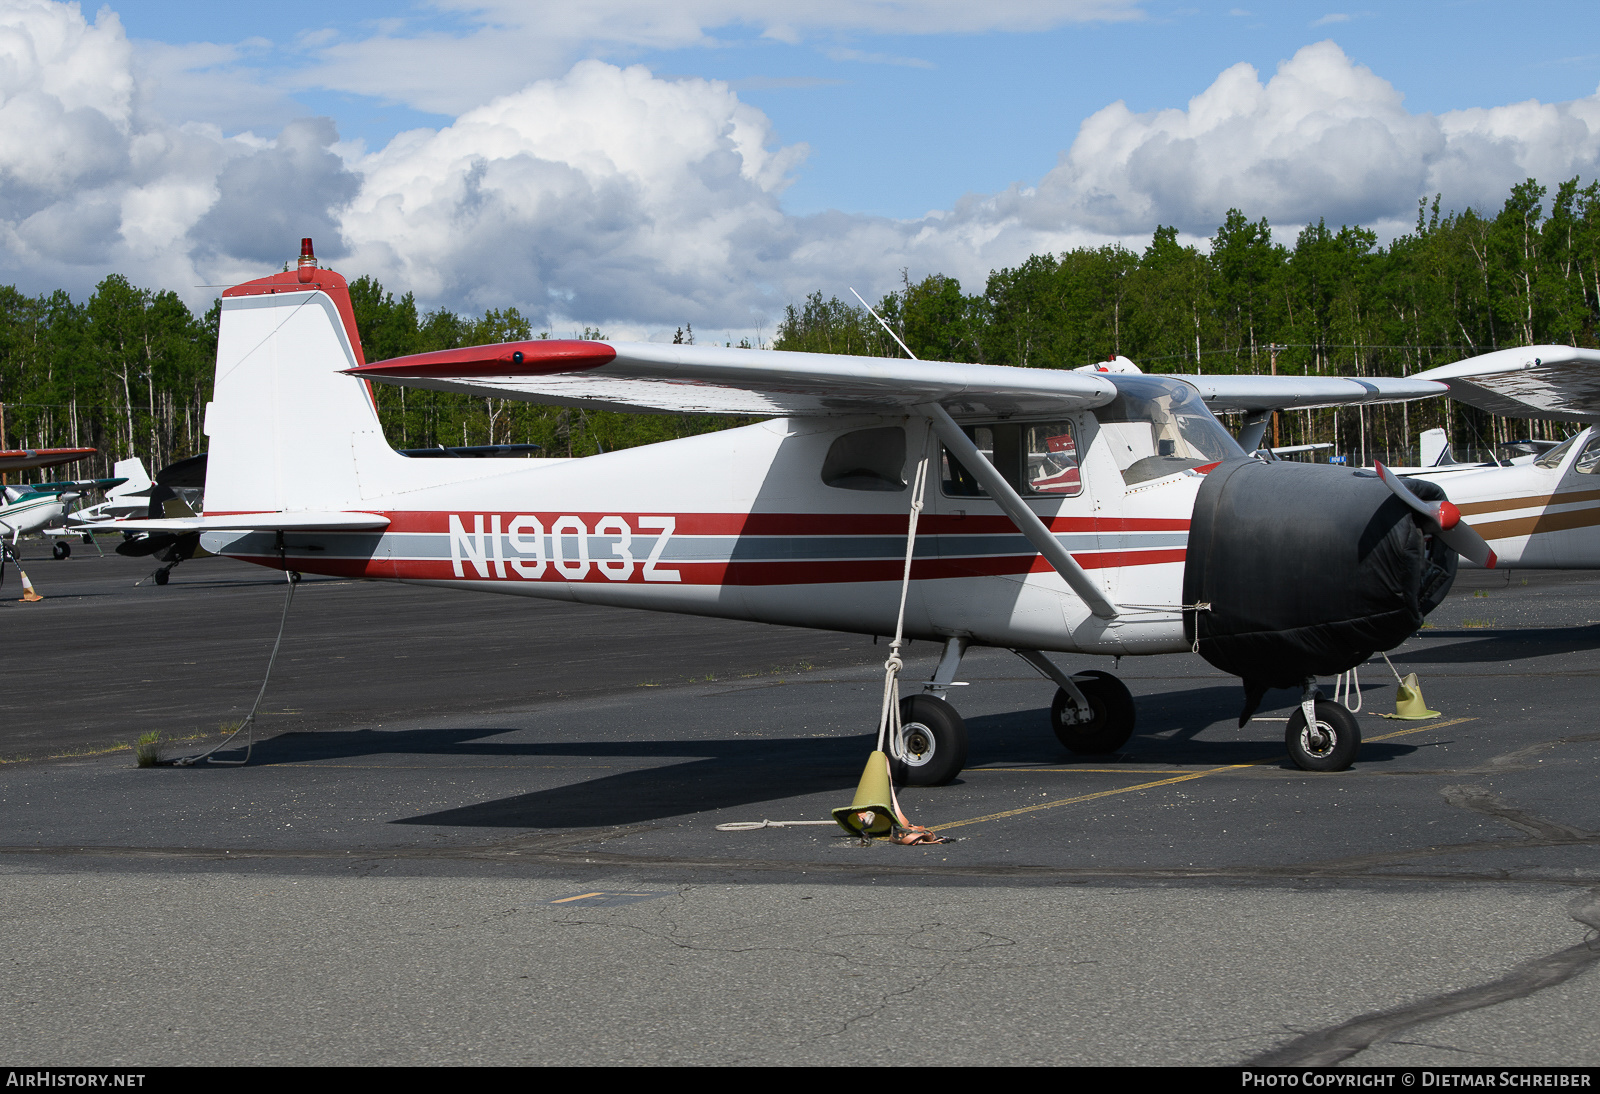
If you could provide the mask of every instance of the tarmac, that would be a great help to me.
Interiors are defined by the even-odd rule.
[[[1239,729],[1240,685],[1189,655],[1123,660],[1117,670],[1138,699],[1139,729],[1119,755],[1078,758],[1060,749],[1046,723],[1053,688],[1005,650],[973,650],[953,697],[970,729],[969,767],[953,785],[904,791],[908,815],[957,841],[932,847],[865,845],[824,824],[718,831],[726,821],[818,821],[849,800],[871,742],[887,648],[862,637],[413,587],[308,578],[297,586],[247,765],[136,768],[128,742],[158,731],[166,760],[201,753],[255,700],[289,589],[280,574],[217,558],[183,563],[165,588],[138,582],[155,564],[109,553],[52,561],[25,543],[22,559],[44,602],[21,604],[13,571],[0,589],[9,696],[0,739],[0,908],[9,942],[0,1016],[13,1059],[30,1065],[299,1064],[1137,1064],[1432,1066],[1600,1066],[1600,804],[1594,792],[1600,737],[1591,714],[1600,668],[1600,576],[1585,573],[1464,571],[1449,599],[1391,659],[1401,673],[1417,671],[1436,720],[1392,721],[1395,679],[1380,658],[1362,670],[1362,753],[1348,772],[1313,775],[1288,764],[1282,742],[1293,693]],[[926,679],[937,650],[915,644],[905,678]],[[244,759],[243,736],[217,758]]]

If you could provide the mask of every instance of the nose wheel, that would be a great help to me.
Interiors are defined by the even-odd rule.
[[[1297,707],[1289,720],[1286,730],[1286,744],[1291,760],[1303,770],[1324,772],[1341,771],[1350,767],[1360,746],[1360,729],[1355,717],[1340,703],[1317,699],[1314,705],[1315,723],[1309,726],[1303,709]]]

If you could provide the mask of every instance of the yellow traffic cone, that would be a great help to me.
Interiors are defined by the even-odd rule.
[[[875,751],[870,754],[851,805],[834,809],[832,813],[835,820],[850,834],[865,838],[874,837],[880,838],[890,835],[898,820],[891,783],[888,757],[883,751]]]
[[[24,595],[20,598],[20,602],[35,602],[42,601],[44,598],[34,590],[28,577],[24,571],[19,567],[19,572],[24,591]]]
[[[1413,672],[1406,675],[1397,688],[1395,719],[1421,720],[1439,716],[1440,712],[1428,709],[1422,695],[1417,674]]]

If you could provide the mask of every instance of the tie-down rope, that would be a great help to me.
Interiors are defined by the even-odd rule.
[[[240,732],[250,727],[245,757],[239,760],[224,760],[210,759],[210,763],[242,766],[248,763],[253,749],[253,729],[259,707],[264,697],[281,643],[294,593],[298,581],[286,570],[285,575],[288,582],[288,588],[280,620],[280,626],[269,659],[262,683],[255,700],[246,718],[222,741],[205,752],[193,757],[185,757],[174,761],[174,766],[189,766],[208,759],[212,754],[228,745]]]

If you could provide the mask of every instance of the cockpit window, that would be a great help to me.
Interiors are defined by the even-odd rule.
[[[1063,422],[1029,424],[1023,427],[1025,441],[1022,452],[1026,461],[1024,481],[1028,493],[1046,495],[1077,495],[1082,488],[1076,443],[1070,423]]]
[[[1600,473],[1600,435],[1591,434],[1591,438],[1587,443],[1575,462],[1574,468],[1578,473],[1587,474],[1595,474]]]
[[[1194,467],[1245,457],[1243,450],[1215,418],[1192,387],[1180,381],[1155,376],[1118,374],[1104,376],[1118,387],[1118,398],[1093,412],[1125,483],[1131,485]]]
[[[1037,423],[999,423],[962,427],[975,446],[1011,486],[1024,496],[1062,497],[1079,495],[1082,490],[1075,430],[1069,421]],[[944,494],[951,497],[985,497],[987,493],[975,477],[946,450],[942,462],[942,486]]]
[[[1540,468],[1548,470],[1558,469],[1564,460],[1567,454],[1583,433],[1579,433],[1569,438],[1534,461],[1534,465]]]

